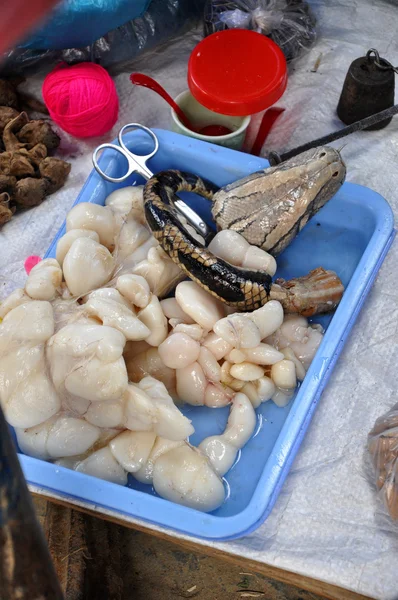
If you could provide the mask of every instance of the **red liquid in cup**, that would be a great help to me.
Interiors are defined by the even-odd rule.
[[[222,125],[218,125],[214,124],[213,125],[209,125],[199,129],[196,131],[200,134],[210,136],[219,136],[226,135],[232,133],[232,130]]]

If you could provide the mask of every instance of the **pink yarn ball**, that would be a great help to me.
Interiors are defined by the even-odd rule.
[[[117,120],[119,105],[117,93],[113,80],[104,68],[93,63],[86,62],[71,66],[64,64],[59,65],[45,78],[42,91],[44,100],[52,119],[66,132],[76,137],[81,138],[93,137],[103,135],[111,129]]]

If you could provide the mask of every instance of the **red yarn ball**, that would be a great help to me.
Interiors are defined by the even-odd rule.
[[[117,121],[119,105],[117,93],[113,80],[104,68],[93,63],[86,62],[71,66],[64,64],[59,65],[45,78],[42,91],[44,100],[53,121],[57,123],[64,131],[78,138],[85,138],[103,135],[110,130]]]

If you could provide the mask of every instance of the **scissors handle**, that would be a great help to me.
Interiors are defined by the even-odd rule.
[[[155,155],[159,147],[159,143],[156,135],[152,130],[138,123],[129,123],[122,127],[118,135],[119,146],[115,144],[109,143],[102,144],[96,148],[93,154],[93,164],[96,171],[107,181],[114,183],[120,183],[127,179],[134,173],[138,173],[146,179],[149,179],[153,174],[145,164],[151,157]],[[99,165],[98,160],[98,154],[105,149],[111,149],[122,155],[127,161],[127,169],[125,174],[119,178],[112,177],[103,171]],[[154,145],[153,149],[150,153],[143,155],[134,154],[124,143],[123,136],[127,129],[141,129],[152,138]]]
[[[132,156],[128,153],[121,147],[115,144],[109,143],[105,143],[98,146],[95,150],[92,158],[94,167],[98,174],[104,179],[109,182],[115,183],[119,183],[125,181],[129,176],[138,171],[137,166]],[[98,155],[101,151],[106,149],[110,149],[122,155],[127,161],[128,165],[126,173],[120,177],[112,177],[102,170],[98,163]],[[148,175],[141,173],[146,179],[151,178]]]
[[[130,123],[123,126],[120,130],[118,136],[118,140],[121,147],[136,160],[137,163],[144,166],[146,169],[146,162],[157,153],[159,146],[159,142],[157,137],[155,133],[149,128],[140,124],[136,123]],[[138,155],[133,152],[127,148],[123,140],[123,136],[128,129],[139,129],[143,131],[152,138],[153,143],[154,141],[154,146],[153,150],[149,153],[145,155]],[[152,176],[153,172],[149,175]]]
[[[107,181],[114,183],[119,183],[124,181],[134,173],[138,173],[143,176],[146,180],[150,179],[153,175],[146,165],[146,162],[155,155],[159,147],[159,142],[155,133],[150,129],[138,123],[129,123],[122,127],[118,135],[119,146],[111,143],[105,143],[97,147],[93,154],[93,164],[96,171]],[[128,161],[128,167],[126,173],[122,176],[118,178],[112,177],[103,171],[98,163],[98,153],[105,149],[111,149],[121,154]],[[123,136],[127,129],[141,129],[151,137],[154,143],[154,147],[152,151],[145,155],[136,155],[128,149],[123,140]],[[181,200],[176,198],[174,202],[175,207],[187,220],[206,240],[209,234],[209,228],[199,215],[189,207],[186,203]]]

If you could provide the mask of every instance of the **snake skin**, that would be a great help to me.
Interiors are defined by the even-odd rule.
[[[213,296],[232,307],[244,311],[252,311],[262,306],[269,300],[272,278],[264,272],[248,270],[233,266],[210,252],[186,231],[173,210],[173,196],[179,192],[193,192],[211,201],[218,188],[213,184],[192,174],[172,170],[158,173],[146,183],[144,190],[144,205],[146,218],[153,235],[170,258],[193,280]]]

